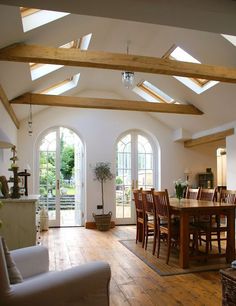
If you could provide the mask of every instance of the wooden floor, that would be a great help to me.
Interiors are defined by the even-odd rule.
[[[133,305],[147,306],[151,305],[162,306],[174,306],[178,305],[191,306],[217,306],[221,305],[221,286],[220,277],[218,272],[206,272],[173,276],[160,276],[134,255],[119,242],[120,239],[130,239],[135,238],[135,226],[117,226],[108,232],[100,232],[96,230],[90,230],[82,228],[71,228],[51,229],[47,232],[43,232],[41,236],[42,244],[49,247],[50,257],[50,269],[61,270],[87,262],[95,260],[103,260],[109,262],[112,272],[112,278],[110,288],[110,298],[111,306],[122,305],[122,306]]]

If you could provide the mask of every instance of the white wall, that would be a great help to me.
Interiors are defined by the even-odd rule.
[[[79,136],[84,144],[86,157],[85,166],[87,170],[85,179],[86,199],[86,208],[85,217],[88,221],[92,221],[92,212],[96,212],[96,207],[100,202],[100,186],[97,181],[93,181],[93,175],[92,168],[96,162],[103,161],[111,162],[114,174],[115,172],[115,162],[116,142],[119,136],[126,131],[133,129],[138,129],[143,131],[150,135],[156,144],[159,143],[161,150],[161,176],[160,187],[169,189],[170,193],[173,193],[173,181],[185,175],[183,173],[185,168],[190,168],[193,172],[205,171],[206,166],[213,168],[217,160],[212,161],[212,157],[211,153],[194,150],[185,149],[182,144],[174,143],[172,139],[172,131],[164,125],[153,118],[149,114],[138,112],[115,111],[105,110],[93,110],[66,108],[49,108],[34,116],[33,121],[33,137],[28,136],[26,122],[22,122],[18,137],[19,165],[23,168],[24,164],[30,164],[32,171],[32,175],[29,180],[29,185],[30,193],[37,193],[36,187],[33,183],[35,180],[35,157],[34,155],[37,141],[41,133],[52,127],[59,126],[64,126],[73,129]],[[107,182],[105,186],[105,210],[115,212],[115,189],[114,182]]]
[[[236,190],[236,135],[231,135],[233,136],[228,136],[226,139],[226,143],[227,161],[227,188],[231,190]]]
[[[0,99],[0,141],[3,141],[11,143],[17,145],[17,129],[2,104]],[[11,174],[8,170],[11,164],[10,157],[12,156],[11,151],[10,149],[0,149],[0,176],[5,175],[8,179]]]

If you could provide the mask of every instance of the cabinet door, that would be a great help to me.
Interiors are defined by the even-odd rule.
[[[0,235],[4,236],[9,249],[11,250],[25,247],[32,246],[36,244],[36,205],[37,201],[30,201],[25,202],[21,200],[3,200],[4,204],[1,210],[1,218],[3,225],[0,230]]]

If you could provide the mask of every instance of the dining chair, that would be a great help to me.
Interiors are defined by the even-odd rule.
[[[216,218],[215,226],[216,228],[215,230],[217,234],[219,241],[226,241],[227,239],[227,231],[229,230],[227,224],[225,220],[225,216],[217,215]],[[220,192],[219,201],[221,203],[235,204],[236,206],[236,190],[226,190],[222,189]],[[219,252],[221,253],[221,244]]]
[[[155,191],[153,192],[153,196],[155,208],[157,224],[157,257],[159,257],[160,249],[160,245],[161,235],[165,235],[167,238],[167,249],[166,264],[168,264],[170,255],[170,251],[172,244],[177,245],[179,240],[179,223],[172,220],[171,215],[172,215],[170,206],[168,192],[166,188],[164,191]]]
[[[236,190],[228,190],[222,189],[220,192],[220,203],[223,203],[236,204]]]
[[[214,201],[216,199],[217,193],[217,188],[213,188],[209,189],[205,188],[201,188],[200,191],[199,200],[212,201]]]
[[[153,254],[154,256],[156,247],[157,227],[157,222],[153,197],[154,188],[150,190],[144,190],[142,191],[142,195],[144,210],[145,221],[144,224],[145,246],[145,249],[147,249],[148,239],[149,236],[154,236],[153,243]]]
[[[138,189],[134,189],[133,192],[134,199],[136,212],[136,244],[138,241],[142,241],[142,247],[144,247],[145,237],[144,233],[145,227],[144,209],[142,195],[142,188]]]
[[[198,200],[199,198],[201,188],[200,187],[196,188],[190,188],[188,185],[186,190],[185,197],[187,199],[193,199]],[[195,217],[193,216],[192,215],[189,219],[190,224],[193,224],[195,221]]]
[[[197,223],[198,221],[197,225],[199,228],[199,244],[201,245],[202,241],[206,243],[206,247],[205,251],[207,255],[209,253],[209,249],[212,250],[212,243],[213,241],[217,241],[219,254],[220,252],[221,254],[221,237],[220,232],[228,230],[224,227],[220,227],[220,216],[218,215],[205,215],[199,217]],[[212,201],[216,201],[217,199],[217,188],[214,188],[210,189],[201,189],[200,193],[199,200]]]
[[[186,194],[185,193],[185,198],[190,199],[196,199],[196,201],[199,197],[200,193],[200,187],[196,188],[193,188],[187,187]]]

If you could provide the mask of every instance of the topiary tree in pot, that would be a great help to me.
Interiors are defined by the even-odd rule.
[[[98,162],[95,167],[94,170],[94,179],[99,181],[101,184],[101,198],[102,206],[101,204],[102,214],[97,215],[93,214],[93,216],[95,220],[97,228],[102,231],[109,230],[110,226],[111,219],[112,213],[110,212],[107,214],[104,213],[104,183],[109,180],[113,180],[114,176],[111,171],[109,162]]]

